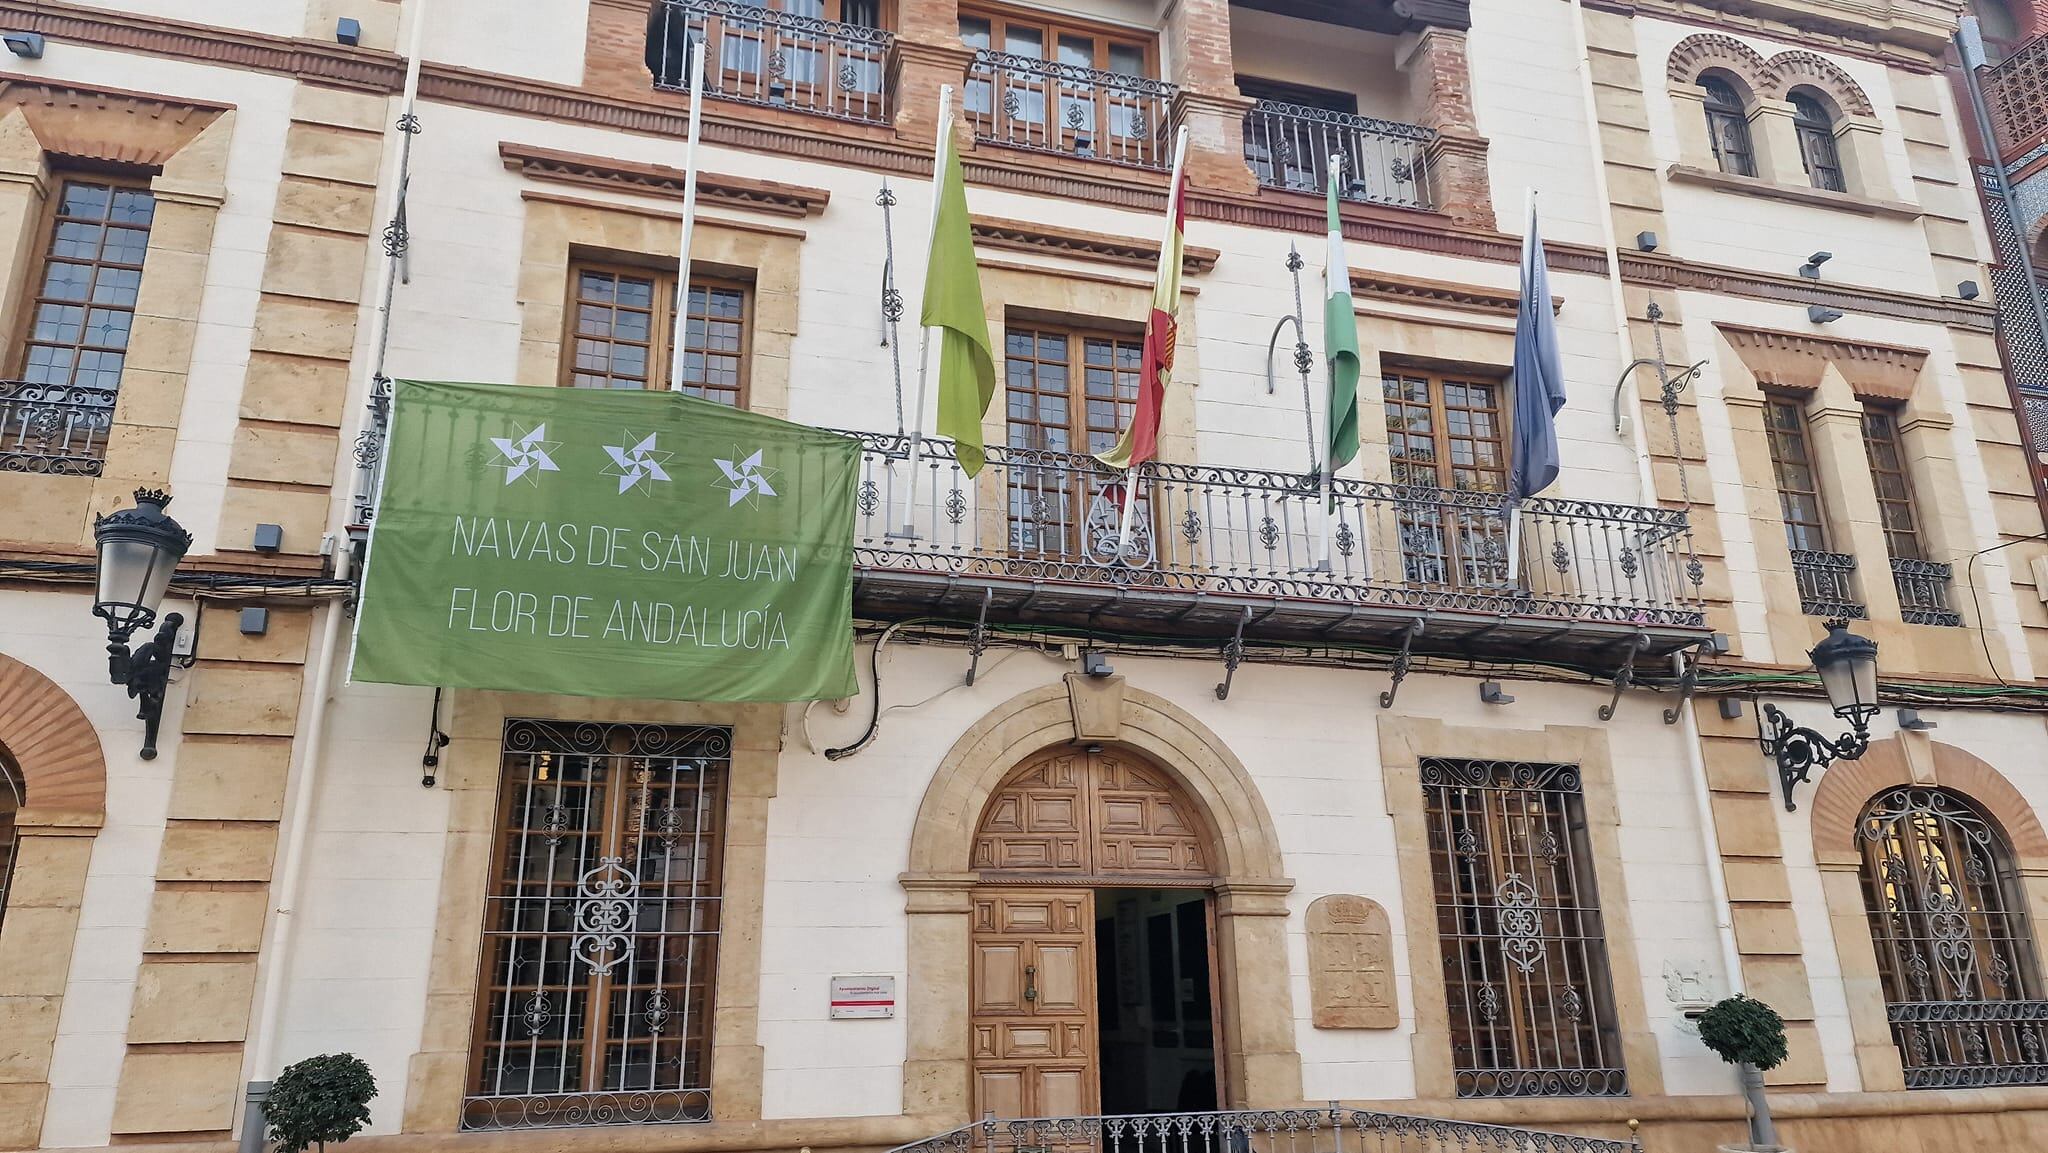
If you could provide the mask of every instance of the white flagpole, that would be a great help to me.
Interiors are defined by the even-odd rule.
[[[1159,271],[1156,280],[1163,280],[1168,267],[1166,262],[1174,258],[1173,249],[1178,223],[1181,183],[1189,137],[1189,129],[1184,125],[1177,130],[1171,168],[1165,227],[1163,232]],[[1134,460],[1127,468],[1124,483],[1124,500],[1116,554],[1120,561],[1127,554],[1138,501],[1136,487],[1138,462]],[[1177,312],[1179,302],[1175,301],[1173,311]],[[1162,384],[1162,409],[1164,401]]]
[[[1333,486],[1335,433],[1334,384],[1335,362],[1326,357],[1326,395],[1324,428],[1325,432],[1321,455],[1322,463],[1319,489],[1322,515],[1316,572],[1327,573],[1331,571],[1330,553],[1333,512],[1331,494]],[[1326,176],[1330,187],[1334,187],[1344,161],[1342,153],[1333,153],[1329,159]],[[1324,272],[1326,302],[1335,291],[1329,281],[1331,270],[1327,260]],[[1326,346],[1331,342],[1326,332]]]
[[[1509,524],[1507,567],[1507,583],[1514,586],[1518,578],[1521,529],[1521,501],[1518,494],[1508,508]],[[1518,293],[1527,291],[1528,250],[1534,232],[1536,191],[1531,187],[1525,187],[1525,205],[1524,216],[1525,226],[1523,263],[1517,278],[1522,281]],[[1534,383],[1517,380],[1512,383],[1519,397],[1519,389]],[[1530,302],[1524,300],[1520,302],[1523,308],[1531,307]],[[1545,301],[1541,305],[1547,307],[1549,302]]]
[[[676,313],[672,334],[669,390],[678,392],[683,384],[692,244],[698,173],[698,152],[706,47],[700,39],[691,45],[689,91],[690,96],[685,164],[683,219],[678,266]]]
[[[914,540],[917,536],[914,520],[917,497],[929,373],[929,342],[931,328],[921,323],[917,386],[908,461],[909,473],[904,521],[901,530],[891,535],[901,539]],[[941,85],[939,99],[939,125],[936,149],[931,209],[927,232],[927,273],[923,293],[930,292],[929,275],[930,253],[936,238],[936,227],[946,174],[948,157],[952,146],[952,85]]]

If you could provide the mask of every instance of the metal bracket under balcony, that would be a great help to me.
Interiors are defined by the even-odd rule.
[[[973,622],[987,603],[987,620],[1180,644],[1230,639],[1243,621],[1245,641],[1399,648],[1418,615],[1429,619],[1412,652],[1495,658],[1542,656],[1612,670],[1641,642],[1644,658],[1697,645],[1708,633],[1699,591],[1705,576],[1682,512],[1625,505],[1534,498],[1522,507],[1521,572],[1510,582],[1505,561],[1510,519],[1501,496],[1342,480],[1335,485],[1328,568],[1317,565],[1323,524],[1314,478],[1267,471],[1154,463],[1141,475],[1131,538],[1121,540],[1124,476],[1083,455],[992,447],[982,475],[967,479],[945,441],[925,442],[911,538],[900,536],[909,472],[903,437],[854,433],[864,444],[855,531],[855,611],[867,620],[938,616]]]

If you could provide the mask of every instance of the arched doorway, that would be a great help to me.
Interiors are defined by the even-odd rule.
[[[1136,752],[1100,744],[1048,749],[1026,759],[992,792],[980,813],[972,848],[970,1007],[973,1111],[975,1116],[1050,1117],[1216,1108],[1220,1095],[1214,901],[1218,848],[1202,811],[1171,773]]]

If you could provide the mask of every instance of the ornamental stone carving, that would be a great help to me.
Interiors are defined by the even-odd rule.
[[[1311,904],[1308,911],[1310,989],[1313,1023],[1318,1028],[1345,1029],[1391,1029],[1399,1026],[1399,1010],[1395,986],[1389,917],[1379,902],[1356,895],[1326,895]]]

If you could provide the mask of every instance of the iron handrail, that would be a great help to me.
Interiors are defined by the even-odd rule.
[[[736,0],[658,0],[657,14],[649,28],[648,62],[657,90],[686,90],[688,44],[702,39],[706,44],[705,92],[713,98],[771,107],[784,107],[845,120],[872,123],[886,123],[890,114],[888,55],[895,35],[889,30],[781,11]]]
[[[1334,1101],[1324,1108],[1190,1112],[1011,1119],[989,1118],[891,1149],[888,1153],[1031,1153],[1046,1149],[1103,1153],[1378,1153],[1383,1149],[1404,1153],[1481,1153],[1498,1150],[1519,1153],[1640,1153],[1639,1141],[1597,1138],[1529,1128],[1347,1108]]]

